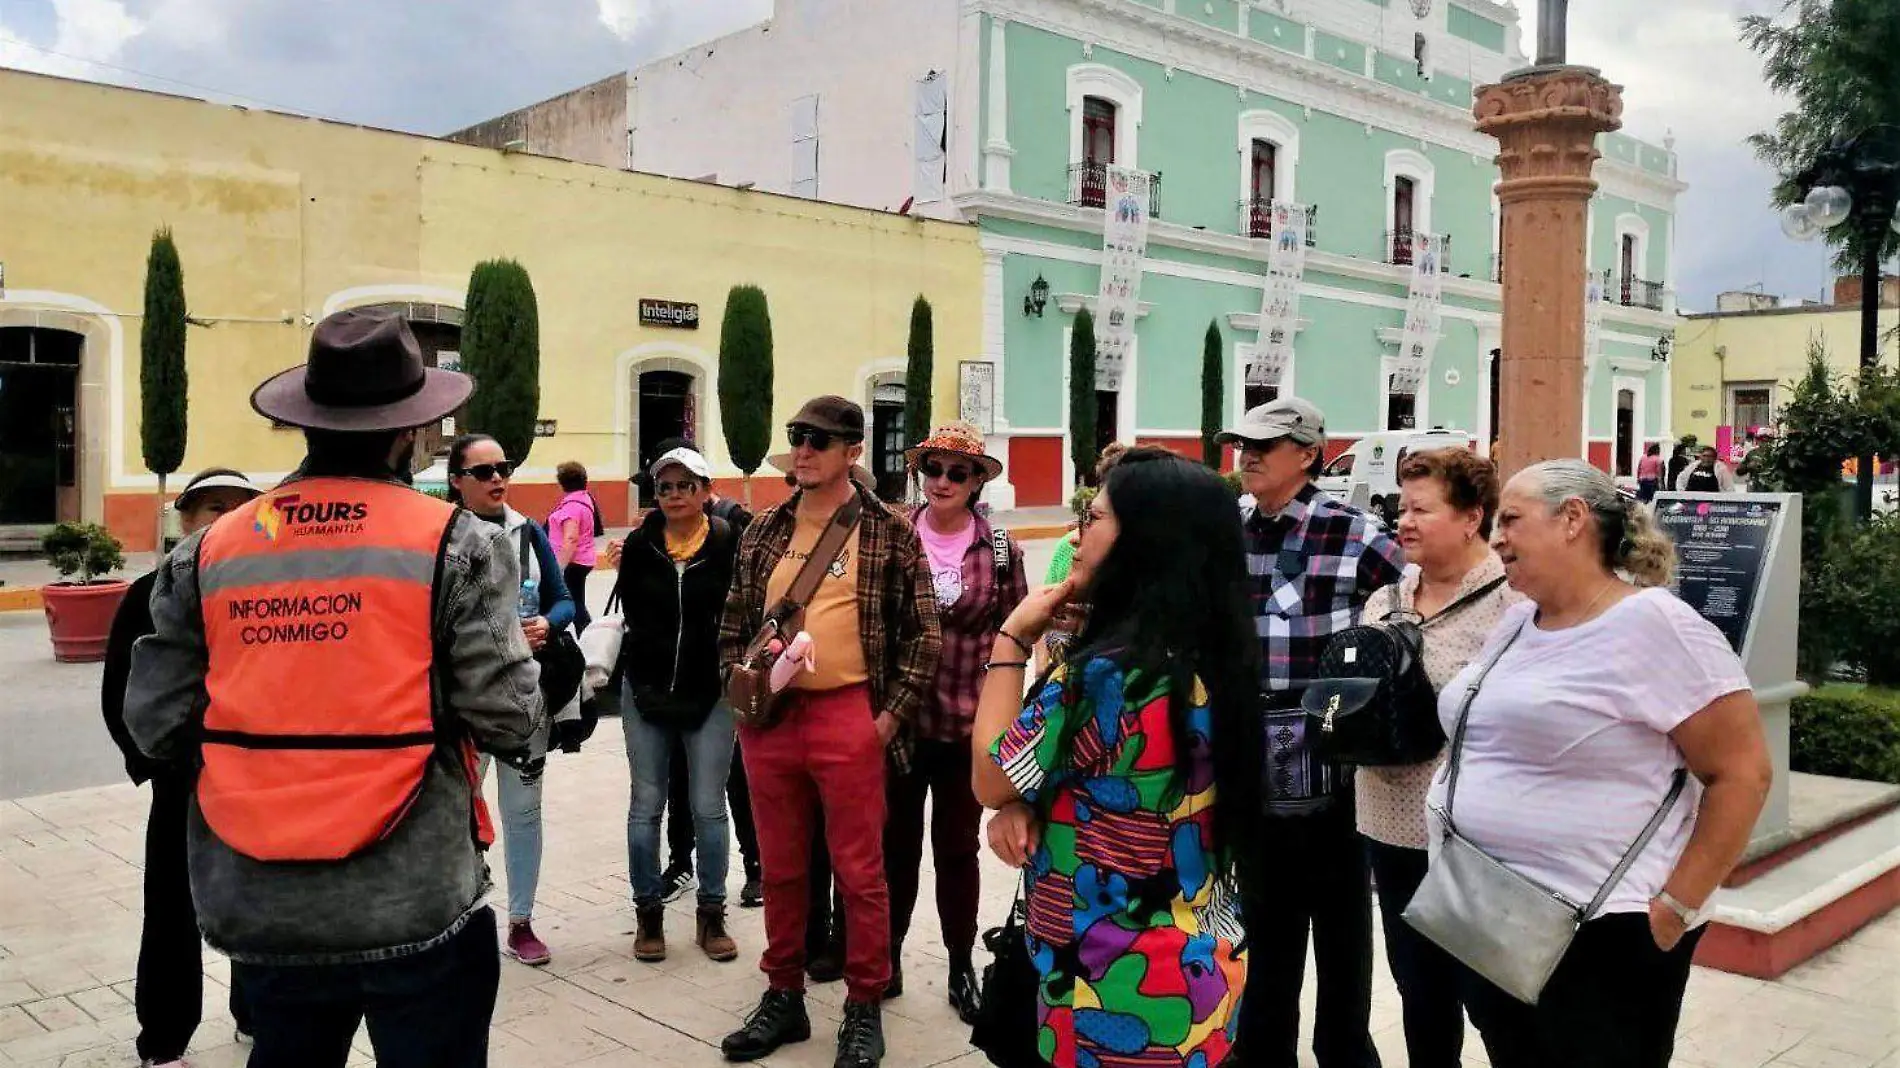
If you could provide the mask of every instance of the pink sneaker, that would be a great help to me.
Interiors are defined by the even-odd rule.
[[[510,921],[507,942],[507,953],[525,965],[540,967],[551,962],[551,950],[535,934],[529,921]]]

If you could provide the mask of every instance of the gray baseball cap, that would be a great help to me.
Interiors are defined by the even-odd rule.
[[[1325,438],[1323,413],[1314,405],[1300,398],[1288,396],[1248,410],[1237,426],[1223,431],[1215,437],[1218,443],[1270,442],[1286,436],[1302,446],[1321,445]]]

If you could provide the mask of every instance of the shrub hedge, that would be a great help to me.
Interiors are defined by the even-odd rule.
[[[1900,784],[1900,691],[1831,684],[1793,701],[1791,713],[1791,766],[1794,771]]]

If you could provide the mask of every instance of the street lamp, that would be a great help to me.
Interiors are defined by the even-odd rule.
[[[1024,298],[1023,313],[1025,317],[1033,316],[1039,318],[1043,316],[1050,291],[1050,284],[1039,274]]]
[[[1879,358],[1877,319],[1881,292],[1881,254],[1889,229],[1900,233],[1900,125],[1882,122],[1856,135],[1839,139],[1821,151],[1811,166],[1795,178],[1796,184],[1809,190],[1803,200],[1781,211],[1782,232],[1796,240],[1811,240],[1840,225],[1853,224],[1860,231],[1862,250],[1860,365],[1863,385],[1867,384]],[[1872,456],[1859,456],[1856,463],[1856,512],[1864,520],[1872,516],[1874,473]]]

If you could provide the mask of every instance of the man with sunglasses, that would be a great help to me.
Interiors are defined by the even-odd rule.
[[[789,500],[760,514],[743,538],[720,633],[721,661],[730,667],[763,625],[765,613],[785,595],[840,508],[855,500],[861,514],[809,600],[786,632],[806,631],[814,640],[813,670],[798,672],[777,727],[739,730],[762,851],[767,947],[761,963],[771,986],[745,1024],[721,1043],[728,1061],[753,1061],[811,1035],[804,994],[811,835],[821,813],[832,864],[846,906],[846,1000],[835,1068],[873,1068],[885,1054],[880,1003],[890,979],[890,904],[883,859],[886,749],[917,716],[939,661],[941,637],[931,573],[915,529],[852,476],[863,450],[864,415],[859,405],[838,396],[822,396],[807,402],[787,425],[791,451],[770,461],[790,475],[797,489]]]
[[[1251,960],[1234,1062],[1273,1068],[1297,1064],[1300,1000],[1311,928],[1317,992],[1313,1045],[1319,1068],[1378,1068],[1380,1062],[1369,1033],[1372,968],[1372,922],[1368,861],[1356,828],[1350,773],[1318,760],[1307,746],[1299,699],[1317,674],[1319,657],[1332,635],[1355,624],[1372,592],[1401,578],[1403,559],[1399,546],[1361,513],[1320,492],[1312,481],[1324,462],[1325,420],[1319,408],[1298,397],[1285,397],[1251,409],[1216,441],[1237,447],[1240,481],[1253,501],[1242,505],[1244,542],[1261,655],[1260,687],[1265,743],[1264,811],[1250,864],[1261,875],[1242,886]]]

